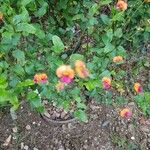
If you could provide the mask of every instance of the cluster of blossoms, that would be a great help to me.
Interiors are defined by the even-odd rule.
[[[111,85],[111,81],[112,81],[111,77],[103,77],[102,80],[103,89],[107,90],[110,89]],[[140,83],[136,82],[135,84],[134,82],[134,89],[136,93],[142,93],[143,91],[142,87]],[[113,58],[113,62],[116,63],[124,62],[123,61],[123,57],[121,56],[116,56]]]
[[[77,60],[74,65],[74,69],[72,69],[70,65],[62,65],[56,70],[56,74],[59,79],[59,80],[56,86],[57,91],[60,91],[64,89],[65,84],[68,84],[72,82],[75,76],[75,74],[81,78],[87,78],[85,77],[89,76],[89,72],[84,62],[80,60]],[[111,88],[112,77],[103,77],[102,80],[102,85],[104,90],[107,90]],[[37,83],[46,83],[47,81],[47,75],[43,73],[44,74],[36,74],[34,77],[34,82]],[[116,3],[116,8],[121,11],[125,11],[127,9],[128,5],[126,1],[127,0],[118,0],[117,5]],[[132,116],[132,112],[127,108],[125,108],[120,111],[120,116],[124,118],[129,118]],[[134,83],[134,89],[137,94],[138,92],[138,94],[143,92],[143,89],[140,83],[136,82],[138,83]],[[113,58],[113,62],[116,63],[124,62],[123,61],[123,57],[121,56],[116,56]],[[2,12],[1,14],[0,12],[0,20],[2,20],[3,16]],[[147,19],[147,21],[150,25],[150,19]],[[150,2],[150,0],[143,0],[146,2]]]
[[[62,83],[66,83],[66,84],[70,83],[73,79],[75,74],[74,70],[72,69],[70,65],[64,65],[60,66],[56,71],[56,74],[58,78],[59,78]]]
[[[102,80],[103,89],[108,90],[111,86],[111,78],[109,77],[103,77]]]
[[[121,56],[115,56],[113,59],[114,64],[115,63],[118,63],[123,62],[123,57]]]
[[[128,6],[126,1],[124,0],[118,0],[117,5],[116,3],[116,7],[118,10],[125,11],[126,10]]]
[[[59,79],[59,81],[57,85],[56,86],[57,91],[60,91],[64,89],[64,85],[67,84],[71,83],[73,80],[75,76],[76,73],[80,78],[87,78],[85,77],[89,76],[89,72],[84,62],[80,60],[76,60],[75,64],[74,65],[74,69],[72,69],[70,65],[61,65],[58,69],[57,67],[56,74]]]
[[[86,67],[85,63],[83,61],[79,60],[78,59],[75,63],[75,70],[77,74],[80,78],[86,78],[89,74],[89,72],[87,68]]]
[[[46,83],[48,80],[48,78],[46,74],[44,73],[39,73],[41,74],[37,74],[35,75],[33,80],[35,81],[33,82],[38,84],[39,83]]]
[[[130,119],[131,115],[132,117],[132,112],[129,110],[131,109],[125,108],[120,111],[120,116],[127,119]]]
[[[57,91],[59,91],[63,90],[65,85],[71,83],[73,80],[75,76],[75,74],[81,78],[85,78],[89,76],[89,72],[84,62],[80,60],[76,60],[78,61],[75,61],[74,68],[73,68],[69,65],[62,65],[56,69],[56,74],[59,79],[58,84],[57,82],[56,87]],[[46,83],[48,80],[48,78],[46,74],[44,73],[39,73],[34,76],[34,83],[38,84],[41,83]],[[111,87],[112,78],[106,76],[102,78],[102,85],[104,90],[109,90]],[[132,112],[127,108],[125,108],[120,111],[120,116],[127,119],[131,117],[132,116]],[[136,82],[138,83],[134,83],[134,89],[136,93],[142,93],[143,91],[143,89],[140,83]],[[112,61],[115,63],[118,63],[123,62],[123,57],[121,56],[115,56]]]
[[[143,89],[140,83],[136,82],[138,83],[134,83],[134,90],[138,93],[142,93],[143,91]]]
[[[70,65],[61,65],[61,66],[57,68],[56,73],[56,74],[59,79],[58,84],[57,82],[56,87],[57,91],[60,91],[64,89],[65,84],[68,84],[72,82],[75,76],[75,74],[81,78],[85,78],[89,76],[89,72],[84,62],[80,60],[77,60],[74,65],[74,69],[72,69]],[[34,83],[38,84],[41,83],[46,83],[48,80],[48,78],[46,74],[44,73],[38,73],[40,74],[35,74],[34,79],[33,78]]]

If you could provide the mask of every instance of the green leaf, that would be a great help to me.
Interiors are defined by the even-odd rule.
[[[0,104],[2,104],[9,101],[10,97],[9,99],[9,92],[4,89],[1,89],[0,94]]]
[[[110,19],[107,15],[103,14],[102,13],[101,18],[103,23],[107,25],[110,23]]]
[[[36,99],[34,98],[38,97],[37,93],[36,93],[33,91],[32,91],[28,93],[27,96],[27,100],[32,101],[32,99]]]
[[[48,6],[48,3],[46,2],[44,2],[41,7],[36,13],[35,11],[35,16],[37,17],[41,17],[46,14]]]
[[[107,5],[111,3],[113,1],[111,0],[103,0],[101,3],[101,5]]]
[[[52,46],[53,51],[57,53],[61,53],[64,49],[64,45],[62,41],[59,37],[55,35],[55,36],[52,37],[53,47]]]
[[[118,46],[117,49],[117,55],[124,56],[124,58],[125,58],[127,54],[126,55],[126,50],[122,47],[124,46]]]
[[[21,4],[24,6],[25,6],[34,0],[21,0]]]
[[[70,63],[75,63],[76,60],[84,60],[84,56],[80,54],[72,54],[70,57]]]
[[[84,109],[84,110],[88,107],[83,103],[77,103],[77,108]]]
[[[17,85],[17,87],[25,87],[29,86],[34,85],[34,84],[33,80],[28,79],[22,82],[19,82]]]
[[[35,34],[36,30],[36,29],[32,24],[24,23],[19,23],[16,27],[16,31],[19,32],[24,32],[28,33]]]
[[[146,32],[150,32],[150,26],[147,26],[145,29]]]
[[[12,108],[15,110],[17,110],[18,106],[19,108],[19,103],[18,99],[16,95],[11,94],[11,99],[8,101],[14,106]]]
[[[94,88],[98,86],[98,81],[96,80],[89,80],[88,82],[84,83],[84,84],[89,91],[92,91],[94,89],[96,89]]]
[[[147,103],[148,102],[150,105],[150,92],[144,92],[144,96]]]
[[[6,78],[2,76],[0,76],[0,89],[5,89],[8,85],[7,81],[6,83]]]
[[[12,71],[16,73],[18,75],[19,75],[23,76],[25,73],[24,69],[23,68],[20,64],[16,64],[12,69],[14,69]]]
[[[98,7],[97,3],[94,3],[90,9],[89,10],[89,15],[92,16],[98,11]]]
[[[102,36],[102,40],[105,45],[107,45],[108,42],[109,44],[109,38],[106,34]]]
[[[76,97],[78,98],[75,98],[76,102],[80,103],[81,102],[81,98],[80,97]]]
[[[107,44],[104,48],[104,53],[109,53],[113,51],[114,51],[115,48],[114,45],[110,44],[112,43],[107,43]]]
[[[117,28],[117,29],[114,33],[115,36],[119,38],[121,38],[123,34],[122,31],[122,29],[121,28]]]
[[[124,12],[120,12],[116,14],[112,19],[114,21],[120,21],[124,20],[123,16],[124,18]]]
[[[82,14],[78,14],[74,16],[73,16],[72,20],[78,20],[84,18],[84,15]]]
[[[0,76],[0,84],[4,84],[2,83],[6,82],[6,78],[4,76]]]
[[[34,63],[32,62],[30,62],[30,64],[25,65],[25,70],[29,75],[30,73],[30,75],[34,73],[35,69],[34,68]]]
[[[16,25],[21,22],[29,22],[30,20],[30,18],[27,10],[23,5],[21,8],[22,12],[18,15],[15,15],[13,18],[13,23]]]
[[[36,24],[38,23],[32,25],[36,28],[36,30],[35,35],[40,39],[46,38],[45,37],[45,33],[43,29],[41,28],[40,24]]]
[[[45,110],[43,105],[41,101],[41,99],[36,91],[32,91],[28,93],[27,96],[27,100],[29,101],[32,108],[41,113],[45,111],[43,110]]]
[[[109,38],[109,42],[111,42],[113,38],[113,31],[114,30],[110,29],[106,32],[107,37]]]
[[[82,110],[78,109],[80,110],[78,110],[74,112],[74,116],[78,118],[79,119],[84,122],[88,122],[88,118],[86,113]]]
[[[19,50],[15,50],[15,52],[14,50],[12,54],[13,56],[13,57],[17,59],[17,62],[23,65],[25,64],[25,55],[23,51]]]
[[[100,77],[102,77],[107,76],[107,77],[111,76],[111,72],[108,70],[103,71],[100,75]]]

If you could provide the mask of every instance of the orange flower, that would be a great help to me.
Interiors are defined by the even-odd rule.
[[[47,75],[43,73],[41,74],[36,74],[34,77],[34,83],[46,83],[48,79],[47,80]]]
[[[123,61],[123,57],[121,56],[116,56],[113,58],[113,62],[118,63],[118,62],[122,62]]]
[[[116,7],[118,10],[125,11],[127,8],[127,3],[125,1],[121,0],[119,0],[116,5]]]
[[[103,89],[107,90],[108,89],[111,87],[111,78],[109,77],[103,77],[102,79]]]
[[[71,82],[74,77],[74,70],[70,67],[72,66],[67,65],[63,65],[61,66],[56,70],[56,74],[59,79],[60,77],[60,81],[64,83],[68,83],[67,84]]]
[[[83,61],[79,60],[78,59],[75,63],[75,70],[79,77],[84,78],[88,76],[89,74],[89,72],[87,68],[86,67],[85,63]]]
[[[120,115],[121,117],[129,119],[132,115],[132,112],[127,108],[125,108],[120,111]]]
[[[56,85],[56,88],[58,92],[64,89],[64,83],[63,83],[59,81]]]
[[[3,14],[4,13],[0,12],[0,20],[4,19],[3,18]]]
[[[134,90],[138,93],[142,93],[143,89],[140,83],[134,83]]]

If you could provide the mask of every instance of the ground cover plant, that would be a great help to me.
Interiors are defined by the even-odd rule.
[[[97,137],[104,135],[101,141],[98,145],[97,149],[102,148],[101,144],[105,143],[103,139],[110,139],[114,149],[150,149],[149,135],[150,115],[150,0],[118,0],[114,1],[110,0],[32,0],[0,0],[0,93],[0,116],[8,116],[6,112],[9,111],[16,126],[16,119],[21,127],[13,128],[13,135],[16,142],[14,145],[19,149],[23,149],[19,145],[23,138],[28,138],[28,134],[21,132],[21,128],[26,122],[30,122],[35,119],[40,122],[38,116],[39,113],[48,116],[54,120],[66,120],[75,117],[81,122],[73,126],[79,129],[75,130],[69,123],[67,127],[62,126],[61,132],[57,132],[59,128],[54,128],[43,125],[40,129],[43,134],[50,138],[48,131],[45,135],[45,129],[54,130],[53,134],[57,133],[64,142],[69,138],[69,143],[65,142],[66,148],[73,149],[79,149],[89,144],[89,149],[97,150],[90,142]],[[4,134],[5,142],[0,138],[0,150],[1,148],[1,142],[3,142],[2,148],[9,145],[12,136],[6,138]],[[42,149],[47,149],[44,140],[38,139],[38,146]],[[4,124],[0,125],[0,135],[5,126],[10,125],[10,119],[6,124],[5,117],[0,122],[4,120]],[[31,148],[36,142],[36,137],[32,138],[34,131],[31,137]],[[82,133],[83,129],[83,135],[74,136],[71,131]],[[54,147],[49,149],[59,149],[59,144],[55,141]],[[97,128],[100,120],[102,128]],[[26,126],[27,131],[31,131],[30,126]],[[111,149],[110,143],[107,143],[107,148]],[[27,109],[30,115],[25,116]],[[102,133],[104,128],[109,129]],[[37,130],[39,137],[43,138]],[[80,143],[79,139],[86,142]],[[22,110],[22,106],[27,108]],[[72,136],[68,137],[70,133]]]
[[[150,2],[145,0],[130,1],[132,0],[125,1],[121,0],[117,1],[107,0],[100,1],[96,0],[84,0],[80,1],[74,0],[53,0],[49,1],[45,0],[23,0],[19,1],[13,0],[0,1],[0,31],[1,35],[0,54],[0,87],[1,91],[0,96],[0,106],[4,107],[11,104],[11,113],[15,111],[22,102],[22,99],[26,99],[33,108],[41,113],[45,112],[43,101],[45,99],[54,105],[67,111],[71,110],[76,117],[83,121],[87,122],[88,118],[86,112],[88,99],[94,99],[99,102],[120,107],[121,108],[130,101],[135,101],[143,113],[148,116],[150,115],[150,84],[148,78],[143,81],[140,75],[142,71],[149,75],[150,61],[147,55],[149,50],[150,26]],[[130,118],[133,114],[127,107],[119,112],[122,117]]]

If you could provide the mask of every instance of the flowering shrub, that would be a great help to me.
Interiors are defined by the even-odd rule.
[[[150,23],[149,23],[150,9],[149,0],[138,0],[135,2],[132,0],[119,0],[115,2],[111,0],[93,1],[85,0],[81,1],[75,0],[49,0],[19,0],[21,1],[12,0],[0,1],[0,31],[1,35],[0,52],[0,73],[2,77],[0,80],[0,87],[3,91],[0,95],[0,105],[8,104],[12,104],[12,108],[17,109],[23,97],[27,98],[32,107],[40,112],[44,111],[43,99],[46,99],[58,107],[63,107],[63,109],[70,110],[73,104],[75,108],[73,114],[82,120],[87,121],[86,111],[86,97],[92,98],[100,102],[108,104],[112,104],[116,103],[122,105],[127,103],[126,92],[131,91],[134,99],[145,114],[149,115],[150,98],[147,85],[136,83],[138,74],[140,74],[139,67],[143,67],[143,63],[149,68],[149,63],[139,59],[130,65],[131,58],[144,56],[148,50],[148,46],[150,35]],[[8,96],[13,93],[14,96],[10,97]]]

